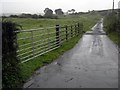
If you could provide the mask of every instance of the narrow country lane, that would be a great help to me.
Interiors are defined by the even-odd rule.
[[[103,30],[103,19],[101,19],[92,29],[92,31],[90,31],[83,35],[83,36],[78,43],[74,48],[70,50],[65,53],[52,63],[48,65],[43,67],[35,72],[35,73],[28,81],[28,82],[24,84],[24,88],[117,88],[118,86],[118,51],[114,43],[108,38]]]

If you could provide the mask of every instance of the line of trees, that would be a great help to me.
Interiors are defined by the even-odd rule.
[[[27,14],[23,13],[19,15],[11,15],[8,17],[19,18],[43,18],[43,16],[42,15],[32,14]]]
[[[46,8],[45,7],[44,14],[45,12],[44,17],[47,18],[58,18],[59,14],[60,16],[65,14],[64,13],[62,10],[63,9],[58,8],[60,9],[55,9],[54,13],[55,11],[55,16],[53,13],[52,9]]]
[[[57,16],[71,15],[76,15],[89,14],[93,14],[91,15],[98,13],[104,16],[108,13],[109,10],[93,11],[95,10],[91,11],[85,12],[77,12],[75,11],[77,10],[73,9],[68,10],[65,14],[61,8],[55,9],[55,11],[53,11],[53,10],[49,8],[45,8],[44,13],[44,15],[33,14],[29,14],[23,13],[19,15],[11,15],[8,17],[19,18],[51,18],[56,19],[59,17]],[[55,14],[52,13],[56,12],[55,13]],[[2,16],[5,17],[7,16]]]
[[[59,15],[60,16],[65,15],[65,14],[61,8],[55,9],[55,11],[53,11],[53,10],[49,8],[45,8],[44,13],[44,15],[32,14],[23,13],[19,15],[9,15],[11,16],[7,16],[10,17],[15,18],[52,18],[57,19]],[[75,13],[75,9],[71,9],[70,11],[69,9],[67,13],[70,14],[68,13],[72,14],[70,13]],[[8,18],[6,16],[2,16],[4,18]],[[55,12],[55,14],[52,13]]]
[[[53,10],[48,8],[45,8],[44,13],[44,15],[32,14],[23,13],[19,15],[11,15],[9,16],[8,17],[9,17],[14,18],[50,18],[57,19],[59,15],[64,15],[64,11],[63,13],[62,9],[58,8],[60,9],[55,9],[54,13],[55,11],[55,14],[53,14]],[[6,16],[2,16],[4,18],[8,18]]]

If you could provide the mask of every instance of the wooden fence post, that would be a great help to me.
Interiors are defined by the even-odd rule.
[[[78,22],[78,36],[80,33],[80,24]]]
[[[77,27],[75,23],[75,37],[77,34]]]
[[[73,28],[71,24],[71,37],[73,37]]]
[[[60,31],[60,29],[59,25],[56,25],[56,42],[57,46],[60,46],[60,34],[59,36],[60,32],[59,29]]]
[[[65,26],[66,30],[66,40],[68,40],[68,29],[67,25]]]
[[[83,22],[80,27],[80,29],[81,31],[79,32],[83,31],[83,26],[84,28],[83,24]]]

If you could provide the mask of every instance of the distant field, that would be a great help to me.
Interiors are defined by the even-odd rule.
[[[99,15],[82,15],[80,16],[70,16],[62,17],[58,19],[47,19],[41,18],[43,19],[39,18],[41,19],[26,18],[8,18],[5,20],[9,20],[14,22],[22,26],[22,29],[30,29],[37,28],[50,27],[54,26],[58,24],[61,26],[66,25],[71,25],[76,23],[81,22],[84,24],[84,30],[86,31],[90,29],[92,25],[93,26],[100,17]]]

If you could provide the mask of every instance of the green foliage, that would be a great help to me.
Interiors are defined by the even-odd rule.
[[[111,13],[109,13],[104,19],[104,28],[111,40],[112,40],[117,44],[119,44],[120,42],[120,19],[119,14]]]
[[[2,50],[2,84],[3,86],[1,87],[6,88],[11,88],[18,87],[19,83],[20,83],[21,75],[20,77],[20,72],[19,72],[20,70],[19,65],[18,67],[19,59],[15,56],[17,56],[16,49],[17,51],[17,40],[16,42],[17,34],[13,32],[17,30],[18,30],[17,25],[15,23],[9,22],[4,21],[3,23],[2,21],[2,47],[3,45]]]
[[[61,10],[63,9],[56,9],[55,11],[56,15],[63,15],[65,13]]]
[[[46,18],[52,18],[53,16],[53,11],[51,9],[47,8],[45,8],[44,13],[45,13],[44,16]]]
[[[106,16],[104,22],[105,20],[104,25],[106,29],[106,32],[111,33],[112,32],[116,32],[117,28],[117,22],[118,24],[117,19],[117,15],[116,15],[112,13],[110,13],[110,14]]]

